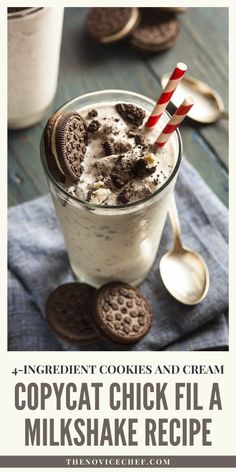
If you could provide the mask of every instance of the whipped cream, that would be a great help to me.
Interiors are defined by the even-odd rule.
[[[107,103],[96,105],[77,110],[85,120],[88,127],[88,144],[83,163],[83,171],[77,184],[70,187],[70,194],[88,202],[110,206],[126,204],[141,200],[163,186],[171,175],[178,157],[178,148],[175,134],[171,137],[165,147],[158,149],[153,145],[158,135],[165,124],[166,116],[154,128],[146,130],[143,125],[137,127],[123,119],[118,112],[114,104]],[[114,176],[118,165],[127,181],[124,185],[117,185]],[[112,151],[112,155],[106,155],[107,145]],[[143,124],[148,117],[146,111]]]

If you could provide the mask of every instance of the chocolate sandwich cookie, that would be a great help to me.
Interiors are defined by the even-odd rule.
[[[140,20],[140,16],[138,8],[134,7],[130,8],[128,7],[126,8],[91,8],[87,16],[86,23],[86,28],[91,37],[98,42],[103,43],[113,43],[121,40],[128,36],[138,24]]]
[[[60,117],[61,115],[58,113],[54,113],[49,119],[44,129],[44,131],[43,135],[45,155],[48,167],[51,173],[55,178],[58,182],[63,183],[65,182],[65,175],[63,172],[59,167],[55,156],[55,150],[53,153],[53,150],[52,135],[54,127],[57,121]]]
[[[82,164],[86,150],[87,140],[87,128],[84,119],[76,112],[69,112],[62,114],[56,125],[55,136],[56,152],[62,169],[64,173],[71,181],[76,182],[79,180],[82,170],[81,164]]]
[[[91,324],[91,300],[97,290],[92,287],[81,283],[67,283],[56,288],[49,297],[46,304],[46,317],[50,326],[57,335],[70,342],[83,343],[88,343],[97,339],[97,336]]]
[[[130,40],[131,45],[141,51],[149,53],[156,53],[168,49],[174,45],[179,32],[180,25],[179,21],[174,13],[169,12],[156,8],[146,8],[142,10],[142,20],[136,29],[132,32]]]
[[[87,128],[84,119],[76,112],[57,112],[48,121],[44,131],[44,142],[46,159],[50,170],[59,182],[63,182],[66,176],[71,182],[76,182],[79,180],[82,170],[82,164],[86,150],[87,140]]]
[[[132,287],[127,284],[119,282],[107,283],[99,289],[95,295],[93,306],[93,317],[94,327],[98,334],[103,338],[107,338],[113,342],[125,344],[135,343],[145,336],[151,327],[152,319],[152,311],[149,303],[141,292],[137,289]]]
[[[129,160],[125,159],[123,155],[122,155],[120,156],[119,156],[117,161],[110,175],[114,186],[118,189],[122,187],[130,181],[132,177],[132,164]]]

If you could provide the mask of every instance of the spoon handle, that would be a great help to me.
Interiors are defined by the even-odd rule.
[[[181,231],[180,224],[176,202],[175,197],[173,192],[168,210],[168,212],[170,220],[172,226],[174,241],[174,247],[182,247],[181,239],[180,234],[181,236]]]

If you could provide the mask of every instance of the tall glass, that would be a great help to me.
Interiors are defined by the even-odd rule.
[[[145,279],[155,259],[167,214],[170,198],[174,188],[182,155],[182,143],[178,129],[174,135],[177,156],[176,163],[172,173],[163,186],[152,194],[139,201],[124,206],[104,206],[87,202],[70,195],[62,185],[58,183],[48,169],[45,157],[43,139],[41,143],[41,158],[58,218],[63,232],[71,266],[76,278],[97,287],[109,281],[118,280],[124,281],[133,285],[138,285]],[[59,111],[68,111],[79,110],[86,106],[96,107],[96,105],[107,102],[112,103],[132,103],[143,108],[149,113],[153,110],[154,103],[151,99],[135,93],[119,90],[104,90],[83,95],[65,104]],[[164,121],[168,120],[167,113]]]
[[[58,76],[63,17],[64,11],[62,7],[48,8],[40,7],[30,8],[10,8],[8,14],[8,124],[9,128],[22,128],[34,125],[42,119],[44,115],[48,113],[48,109],[53,99],[56,92]]]

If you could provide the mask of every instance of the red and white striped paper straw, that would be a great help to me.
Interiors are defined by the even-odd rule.
[[[182,103],[171,118],[157,139],[155,143],[157,147],[163,147],[166,143],[170,137],[179,125],[184,119],[192,107],[194,103],[194,102],[193,98],[189,96],[190,97],[186,97]]]
[[[154,108],[152,112],[145,125],[147,128],[151,128],[157,123],[169,102],[173,94],[187,69],[186,64],[182,63],[178,63],[176,67],[172,73],[168,82],[163,91],[158,99]]]

